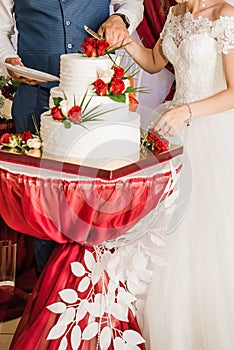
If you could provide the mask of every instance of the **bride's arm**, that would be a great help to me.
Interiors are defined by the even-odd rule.
[[[167,65],[168,61],[163,54],[162,49],[162,41],[160,38],[157,42],[153,49],[144,48],[144,47],[140,45],[136,42],[131,39],[130,38],[130,42],[127,42],[125,46],[125,50],[129,53],[142,69],[152,74],[160,71]]]

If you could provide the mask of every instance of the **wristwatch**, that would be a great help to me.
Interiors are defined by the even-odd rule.
[[[127,30],[129,28],[130,24],[129,18],[124,14],[120,13],[113,13],[112,16],[117,16],[121,17],[123,21],[126,26]]]

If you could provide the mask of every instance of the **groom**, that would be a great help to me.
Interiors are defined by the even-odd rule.
[[[63,0],[42,0],[38,1],[32,0],[8,0],[0,3],[0,62],[10,63],[14,65],[22,65],[54,75],[59,76],[60,55],[66,53],[73,53],[78,51],[87,34],[83,28],[85,24],[94,30],[104,33],[106,39],[110,45],[120,44],[128,35],[128,30],[133,31],[142,19],[143,13],[143,0]],[[32,114],[36,117],[38,126],[40,123],[40,116],[49,104],[50,88],[59,83],[43,83],[11,73],[12,77],[21,82],[13,102],[12,114],[18,133],[28,130],[35,131],[32,119]],[[55,243],[50,241],[35,240],[35,253],[39,271],[41,271],[51,253]],[[18,33],[17,53],[13,47],[10,38],[14,33],[14,17]],[[114,6],[114,13],[110,17],[110,4]]]

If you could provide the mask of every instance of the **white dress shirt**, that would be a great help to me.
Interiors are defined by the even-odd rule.
[[[14,0],[1,0],[0,3],[0,64],[4,62],[7,57],[17,57],[17,52],[12,42],[12,37],[15,32],[15,25],[13,9],[14,4]],[[111,0],[109,5],[112,5],[115,12],[125,14],[129,19],[130,23],[129,32],[132,33],[141,21],[143,17],[143,0]],[[0,74],[7,74],[6,70],[2,65],[1,67]]]

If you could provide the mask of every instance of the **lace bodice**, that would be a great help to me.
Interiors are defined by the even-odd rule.
[[[167,58],[174,66],[176,82],[176,92],[172,102],[175,105],[198,100],[208,97],[226,88],[226,82],[223,68],[222,57],[222,53],[227,54],[230,49],[234,49],[234,17],[224,16],[213,22],[207,18],[200,16],[196,18],[189,12],[182,16],[177,16],[173,15],[171,7],[164,28],[160,35],[164,54]]]

